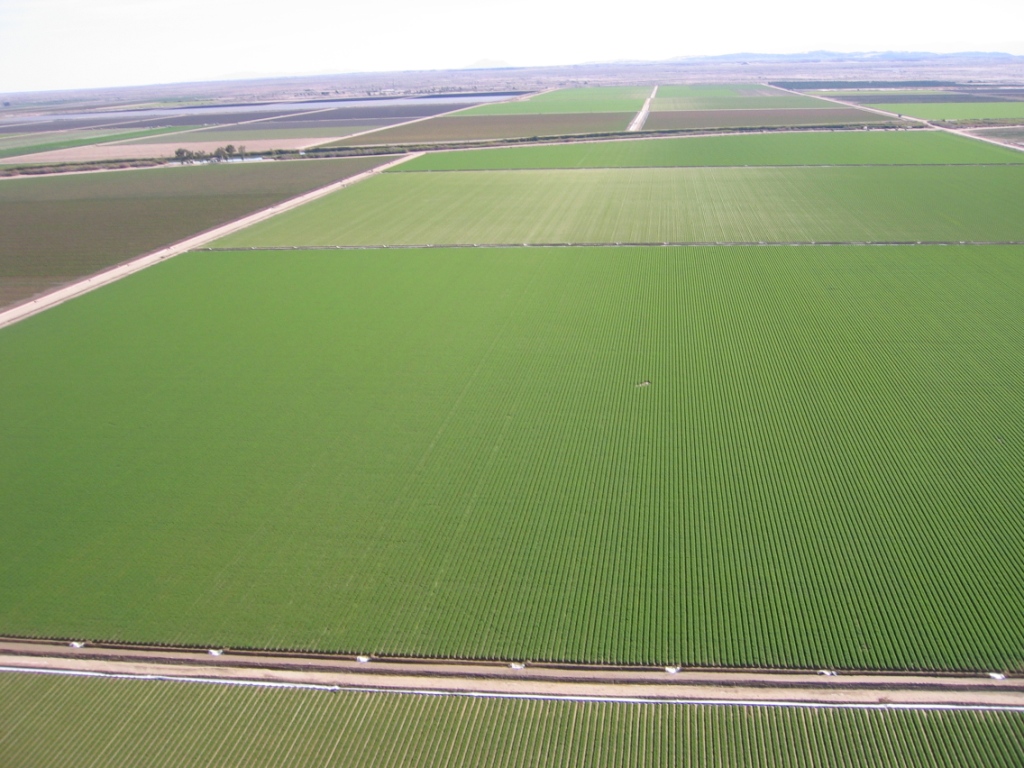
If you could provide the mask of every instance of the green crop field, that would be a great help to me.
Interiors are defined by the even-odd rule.
[[[22,301],[38,293],[172,243],[270,205],[386,162],[387,158],[356,158],[335,160],[195,166],[127,172],[1,179],[0,189],[0,306]]]
[[[826,102],[810,96],[799,95],[760,85],[743,85],[739,86],[719,85],[698,85],[678,86],[660,86],[651,107],[652,111],[755,109],[819,108],[827,106]]]
[[[644,125],[643,131],[672,131],[734,128],[739,129],[814,126],[846,126],[873,125],[883,123],[898,123],[897,119],[851,107],[832,106],[818,109],[775,109],[667,111],[651,112]]]
[[[893,131],[845,132],[789,133],[676,138],[671,139],[592,142],[552,146],[519,147],[431,153],[396,167],[392,172],[582,168],[783,165],[934,164],[989,164],[1024,163],[1024,153],[1002,148],[939,131],[897,132]]]
[[[354,244],[559,243],[925,241],[1024,241],[1024,166],[980,166],[577,169],[384,174],[224,239],[220,244],[229,247]]]
[[[273,689],[150,681],[60,677],[0,672],[0,765],[46,767],[62,765],[157,766],[435,766],[449,768],[564,766],[673,766],[749,768],[824,765],[872,768],[941,768],[1018,767],[1024,760],[1024,717],[1015,712],[944,712],[787,709],[436,697],[379,693]]]
[[[0,630],[5,634],[441,656],[786,668],[1024,670],[1024,588],[1020,576],[1024,537],[1019,500],[1024,494],[1024,261],[1021,247],[916,247],[553,248],[196,253],[177,258],[0,331],[0,424]]]
[[[934,103],[893,103],[867,104],[871,107],[889,112],[906,115],[923,119],[943,121],[948,120],[1005,119],[1024,119],[1024,101],[1017,102],[966,102]]]
[[[541,93],[524,100],[482,105],[461,113],[468,115],[493,115],[610,112],[638,112],[653,89],[648,87],[590,87],[563,89],[545,93]]]
[[[442,116],[416,123],[396,126],[385,130],[336,142],[326,146],[387,145],[484,140],[581,134],[624,132],[636,114],[635,113],[582,113],[560,114],[466,115]]]

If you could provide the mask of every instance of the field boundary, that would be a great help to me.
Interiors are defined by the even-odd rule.
[[[683,241],[661,242],[624,242],[578,242],[474,243],[386,244],[351,245],[299,245],[212,247],[194,249],[203,252],[213,252],[320,251],[345,250],[357,251],[374,250],[473,249],[558,248],[620,248],[705,247],[843,247],[847,246],[868,247],[951,246],[1024,246],[1024,241]]]
[[[1024,680],[998,675],[805,671],[727,670],[473,661],[459,661],[320,654],[284,654],[187,649],[160,649],[9,640],[0,642],[0,671],[247,685],[502,698],[555,699],[589,701],[708,704],[792,707],[1006,710],[1024,712]]]
[[[412,153],[395,159],[371,169],[311,191],[261,210],[90,276],[0,312],[0,328],[3,328],[152,266],[220,238],[293,209],[369,178],[399,164],[417,158],[424,153]]]

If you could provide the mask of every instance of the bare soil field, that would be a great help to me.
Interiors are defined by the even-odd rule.
[[[0,288],[0,307],[16,303],[42,292],[294,196],[362,172],[385,162],[390,158],[373,157],[335,160],[275,162],[159,169],[121,173],[101,173],[39,178],[0,179]]]
[[[637,113],[624,113],[534,114],[512,115],[473,115],[444,117],[343,140],[328,146],[386,145],[428,142],[483,140],[597,133],[624,132]]]
[[[652,112],[643,127],[647,131],[728,128],[863,124],[893,121],[890,117],[852,108],[724,110]]]

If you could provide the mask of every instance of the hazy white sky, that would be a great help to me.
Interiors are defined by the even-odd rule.
[[[901,50],[955,51],[978,50],[1024,54],[1024,0],[975,0],[953,4],[947,0],[862,0],[841,4],[820,0],[700,0],[652,0],[604,5],[564,0],[359,0],[266,2],[251,0],[0,0],[0,92],[224,79],[239,77],[466,67],[482,60],[499,60],[515,66],[543,65],[745,52],[789,53],[823,49],[842,51]]]

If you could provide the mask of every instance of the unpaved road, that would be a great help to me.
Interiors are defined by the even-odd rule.
[[[351,177],[333,183],[233,221],[159,250],[124,263],[4,311],[0,313],[0,329],[76,297],[118,280],[155,264],[199,247],[215,240],[364,180],[397,165],[420,156],[424,153],[411,153]]]
[[[636,116],[627,128],[627,132],[636,132],[641,131],[649,115],[653,99],[656,97],[658,86],[654,86],[650,96],[646,100],[643,106]]]
[[[27,671],[284,686],[314,686],[340,690],[371,690],[513,698],[547,698],[580,700],[721,703],[785,706],[940,709],[956,708],[1024,710],[1024,678],[993,679],[987,676],[856,673],[827,675],[816,672],[740,670],[698,670],[556,664],[516,664],[474,661],[464,662],[374,657],[364,662],[353,656],[222,651],[215,655],[199,650],[106,645],[75,648],[63,643],[12,639],[0,641],[0,670]]]

